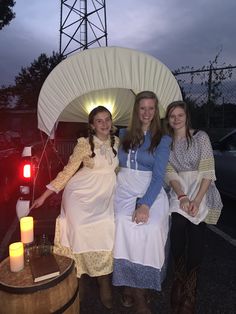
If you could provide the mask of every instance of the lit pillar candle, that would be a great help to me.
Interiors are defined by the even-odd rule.
[[[10,244],[9,249],[10,268],[11,271],[13,272],[17,272],[23,269],[24,267],[24,250],[23,243],[21,242],[17,242]]]
[[[27,216],[20,219],[20,224],[21,238],[21,242],[24,242],[22,243],[27,244],[33,242],[34,238],[33,221],[33,217],[31,217]]]

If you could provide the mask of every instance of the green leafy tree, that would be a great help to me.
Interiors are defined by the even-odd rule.
[[[15,5],[15,1],[13,0],[0,0],[0,30],[5,26],[9,25],[11,21],[11,20],[15,18],[15,14],[12,10],[13,6]]]
[[[39,56],[38,59],[33,61],[29,67],[22,68],[20,73],[16,76],[15,81],[16,85],[14,91],[15,96],[17,96],[16,107],[21,108],[36,108],[37,104],[39,93],[43,84],[45,80],[48,75],[53,69],[63,58],[60,54],[53,52],[53,55],[49,57],[44,53]]]

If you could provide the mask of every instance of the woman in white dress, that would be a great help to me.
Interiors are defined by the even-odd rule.
[[[186,103],[182,101],[176,101],[167,106],[166,116],[167,126],[173,139],[170,155],[169,163],[167,167],[166,182],[171,186],[170,195],[170,210],[172,213],[172,220],[170,236],[171,242],[171,247],[175,268],[174,277],[171,294],[171,300],[172,312],[178,314],[191,314],[195,313],[195,305],[197,278],[197,272],[201,263],[204,247],[204,235],[206,223],[212,224],[216,224],[219,218],[222,207],[220,195],[214,183],[215,179],[214,160],[211,144],[208,135],[203,131],[194,130],[190,128],[190,117],[188,107]]]
[[[93,277],[97,277],[100,290],[100,299],[107,308],[112,308],[112,302],[111,287],[108,275],[112,273],[113,267],[114,223],[113,197],[116,180],[116,175],[115,170],[118,165],[117,151],[119,139],[113,135],[112,120],[111,112],[102,106],[98,106],[89,113],[89,138],[80,137],[74,149],[73,153],[70,157],[68,163],[55,179],[47,185],[47,189],[39,198],[34,201],[33,207],[37,208],[42,205],[48,196],[55,192],[57,193],[64,188],[61,207],[61,212],[56,222],[56,226],[54,246],[54,252],[61,255],[69,256],[75,260],[77,275],[80,278],[83,273]],[[78,172],[78,170],[83,162],[83,166]]]
[[[146,295],[149,289],[160,291],[162,282],[165,277],[167,261],[169,222],[169,208],[168,199],[163,187],[163,181],[169,156],[171,138],[162,134],[158,106],[158,101],[156,95],[150,91],[140,92],[136,97],[130,127],[122,130],[120,139],[121,145],[118,152],[120,169],[118,174],[115,198],[115,212],[116,232],[114,252],[114,260],[113,283],[116,286],[125,286],[122,302],[124,306],[128,307],[134,305],[136,314],[140,313],[146,314],[151,313],[146,302]]]

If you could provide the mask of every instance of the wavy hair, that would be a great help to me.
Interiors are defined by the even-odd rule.
[[[155,93],[151,91],[142,91],[136,95],[132,114],[129,126],[125,136],[122,143],[123,148],[127,153],[129,149],[137,148],[143,143],[144,139],[144,134],[142,128],[142,124],[139,118],[139,113],[140,101],[144,99],[153,99],[155,104],[155,113],[152,121],[151,122],[149,130],[151,134],[151,143],[148,149],[148,151],[152,153],[159,143],[161,139],[162,135],[162,131],[159,111],[158,108],[158,101],[157,97]]]

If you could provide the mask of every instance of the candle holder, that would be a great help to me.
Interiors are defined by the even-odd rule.
[[[33,249],[34,243],[34,226],[33,217],[29,216],[25,216],[27,217],[22,217],[20,220],[20,224],[21,240],[24,244],[24,259],[26,264],[28,264],[29,263],[32,256]]]
[[[24,259],[26,264],[29,264],[31,257],[32,259],[33,252],[34,242],[30,242],[32,243],[24,243]]]

